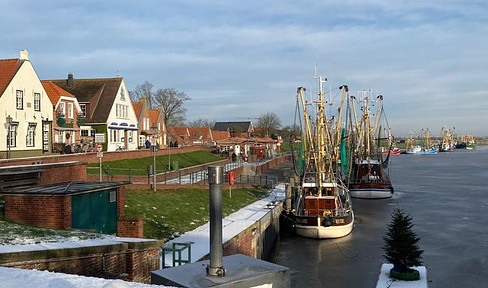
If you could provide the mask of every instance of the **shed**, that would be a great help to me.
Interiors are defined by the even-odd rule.
[[[124,214],[125,206],[125,186],[131,182],[67,182],[61,183],[2,191],[5,196],[5,216],[6,220],[17,223],[47,228],[62,229],[78,229],[94,231],[107,234],[116,234],[118,218]]]

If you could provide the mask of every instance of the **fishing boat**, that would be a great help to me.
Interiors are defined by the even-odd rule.
[[[455,150],[456,149],[456,145],[455,128],[451,129],[453,130],[446,128],[448,127],[442,127],[441,130],[441,135],[442,139],[440,144],[439,145],[439,152],[451,152]]]
[[[412,134],[411,132],[409,138],[407,141],[407,147],[406,154],[437,154],[438,152],[438,148],[435,148],[430,142],[430,134],[429,129],[426,128],[421,130],[420,144],[413,145],[413,139]]]
[[[364,94],[359,101],[362,105],[357,104],[353,95],[351,98],[352,123],[355,134],[352,138],[352,163],[348,179],[348,186],[351,197],[356,198],[378,199],[392,197],[394,190],[387,170],[390,154],[392,150],[393,140],[391,133],[382,103],[383,96],[377,96],[375,99]],[[356,114],[355,106],[361,106],[362,114],[360,118]],[[376,111],[374,118],[371,110],[376,105]],[[383,151],[388,151],[384,155]]]
[[[457,149],[463,149],[472,150],[476,148],[476,145],[475,138],[471,135],[466,134],[461,136],[459,142],[456,146]]]
[[[343,237],[351,233],[354,223],[354,216],[348,191],[340,176],[339,164],[339,156],[341,133],[341,121],[342,107],[348,90],[347,86],[341,86],[342,98],[338,114],[333,118],[327,119],[325,105],[330,103],[325,101],[322,89],[324,81],[322,77],[318,77],[319,87],[318,100],[306,101],[304,95],[305,88],[301,87],[297,88],[297,109],[302,129],[301,144],[295,170],[296,180],[293,188],[295,195],[290,216],[294,224],[295,233],[304,237],[322,239]],[[307,106],[316,108],[308,112]]]
[[[401,150],[401,149],[397,147],[393,147],[390,149],[385,149],[383,146],[382,148],[382,154],[385,158],[386,157],[389,155],[400,155],[402,151]]]

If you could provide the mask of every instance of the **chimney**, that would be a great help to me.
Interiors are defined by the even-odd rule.
[[[24,49],[20,51],[20,60],[29,60],[28,55],[28,51]]]
[[[71,72],[68,74],[67,85],[69,85],[70,86],[74,84],[75,81],[72,73]]]

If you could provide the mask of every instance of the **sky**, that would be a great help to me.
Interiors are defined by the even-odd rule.
[[[284,126],[295,123],[296,87],[309,87],[309,97],[313,98],[317,91],[315,75],[326,77],[325,91],[337,91],[337,87],[344,84],[349,86],[351,96],[364,89],[383,95],[386,114],[395,136],[419,135],[422,128],[429,128],[432,136],[439,136],[442,127],[455,128],[458,135],[466,133],[488,137],[488,80],[488,3],[482,0],[380,1],[373,0],[285,1],[190,1],[186,0],[164,1],[93,1],[54,1],[2,0],[0,32],[3,37],[0,47],[0,59],[18,58],[20,49],[26,49],[40,79],[63,79],[71,72],[75,78],[124,77],[129,90],[148,80],[157,88],[172,88],[185,93],[192,99],[185,104],[188,120],[203,118],[213,121],[251,121],[268,112],[276,113]]]

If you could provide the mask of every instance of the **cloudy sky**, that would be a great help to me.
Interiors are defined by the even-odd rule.
[[[87,78],[123,76],[130,90],[144,81],[152,82],[155,88],[174,88],[185,93],[193,99],[186,104],[188,120],[203,118],[216,121],[246,121],[267,112],[275,112],[286,126],[294,123],[296,88],[300,86],[309,87],[312,95],[316,89],[314,77],[316,73],[327,78],[326,91],[347,83],[353,96],[363,89],[376,91],[384,96],[384,106],[395,136],[407,136],[410,131],[418,135],[421,128],[429,128],[434,136],[439,135],[442,126],[455,127],[458,134],[471,133],[480,136],[488,135],[488,3],[484,0],[380,1],[375,0],[289,1],[207,1],[203,0],[141,1],[51,1],[3,0],[1,5],[0,30],[1,35],[0,58],[17,58],[21,49],[29,50],[29,57],[41,79],[60,79],[72,72],[75,78]]]

